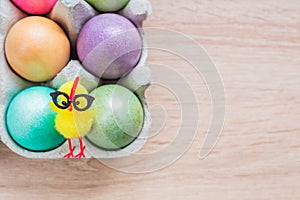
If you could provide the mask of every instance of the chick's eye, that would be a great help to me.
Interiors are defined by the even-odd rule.
[[[54,103],[58,108],[62,109],[66,109],[70,106],[71,102],[70,103],[69,98],[67,94],[59,91],[55,92],[54,92],[50,94]]]
[[[73,104],[74,108],[78,111],[84,111],[90,108],[94,99],[92,96],[84,94],[79,94],[81,95],[77,95],[74,97],[74,101],[75,100]]]

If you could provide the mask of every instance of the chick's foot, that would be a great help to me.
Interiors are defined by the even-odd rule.
[[[80,153],[79,153],[74,157],[80,159],[81,158],[85,158],[86,157],[84,153],[85,147],[86,146],[82,146],[80,149]]]
[[[74,158],[75,157],[74,154],[75,146],[71,148],[70,147],[70,152],[64,156],[64,158],[69,159],[70,158]]]

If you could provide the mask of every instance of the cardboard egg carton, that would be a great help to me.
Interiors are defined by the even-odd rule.
[[[11,139],[6,127],[5,117],[8,106],[13,97],[21,91],[29,87],[37,85],[43,85],[57,89],[63,84],[68,81],[73,80],[76,76],[80,76],[80,83],[90,91],[101,85],[103,81],[86,71],[78,60],[71,60],[63,70],[52,80],[46,83],[40,84],[29,82],[21,78],[11,70],[5,58],[4,45],[6,35],[12,26],[21,19],[27,16],[12,4],[10,0],[0,0],[0,93],[1,97],[0,102],[0,138],[3,143],[16,153],[22,156],[30,158],[63,158],[64,155],[69,152],[67,141],[56,149],[50,151],[40,152],[33,152],[22,148]],[[95,157],[96,158],[114,158],[128,156],[138,151],[145,144],[150,128],[151,122],[150,115],[144,95],[146,88],[150,85],[151,79],[151,70],[145,66],[145,62],[147,55],[147,46],[141,26],[143,22],[151,12],[151,3],[147,0],[131,0],[124,9],[117,13],[129,19],[139,28],[143,41],[143,48],[142,55],[139,62],[135,68],[126,76],[116,82],[136,93],[142,104],[144,109],[144,125],[138,137],[130,145],[118,150],[105,150],[93,145],[85,138],[82,139],[86,147],[85,154],[87,158]],[[99,14],[96,10],[83,0],[59,0],[48,17],[55,21],[63,27],[69,37],[72,49],[74,49],[79,32],[85,23],[91,18]],[[79,150],[79,143],[76,139],[71,142]]]

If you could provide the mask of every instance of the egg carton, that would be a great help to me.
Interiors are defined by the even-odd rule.
[[[37,85],[42,85],[51,87],[57,89],[63,84],[70,80],[74,80],[75,76],[80,76],[80,83],[90,91],[103,84],[101,80],[88,72],[84,69],[78,60],[71,60],[63,70],[57,74],[55,78],[49,82],[38,84],[26,81],[14,73],[10,68],[5,58],[4,43],[6,35],[12,26],[21,19],[27,16],[12,4],[10,0],[0,0],[0,93],[1,97],[0,102],[0,139],[6,146],[19,155],[30,158],[46,158],[50,159],[59,158],[63,158],[64,155],[69,152],[67,141],[56,149],[50,151],[40,152],[35,152],[24,149],[15,143],[11,138],[6,127],[5,117],[8,106],[13,97],[21,91],[29,87]],[[147,53],[147,45],[142,28],[142,23],[151,12],[151,3],[147,0],[131,0],[124,9],[117,13],[132,21],[139,29],[143,42],[143,48],[142,55],[139,62],[135,68],[126,76],[116,82],[132,91],[138,96],[143,106],[144,112],[144,122],[143,127],[137,138],[130,144],[122,149],[114,150],[105,150],[93,145],[89,140],[83,137],[83,142],[86,147],[85,154],[87,158],[114,158],[128,156],[138,151],[145,144],[150,128],[151,122],[150,115],[144,94],[146,88],[150,85],[152,77],[151,71],[145,64]],[[91,18],[99,14],[96,10],[83,0],[59,0],[51,12],[48,17],[62,26],[66,32],[70,40],[71,45],[74,49],[77,37],[84,24]],[[78,140],[73,140],[72,143],[79,150],[79,144]]]

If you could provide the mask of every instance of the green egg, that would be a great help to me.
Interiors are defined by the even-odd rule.
[[[129,1],[130,0],[85,0],[96,9],[99,11],[104,12],[114,12],[119,10],[125,7]]]
[[[55,121],[56,113],[51,110],[49,104],[52,100],[49,94],[55,90],[47,87],[40,86],[36,86],[24,90],[17,94],[11,102],[8,108],[6,115],[6,123],[8,131],[13,140],[20,146],[28,150],[33,151],[46,151],[54,149],[61,145],[66,139],[56,131],[55,126]]]
[[[94,117],[93,124],[91,130],[87,135],[87,138],[94,144],[99,147],[109,150],[114,150],[119,149],[125,147],[135,140],[139,134],[143,126],[144,119],[144,115],[143,108],[139,100],[136,95],[126,88],[116,85],[104,85],[94,90],[91,94],[95,99],[93,103],[92,108],[94,111]]]

